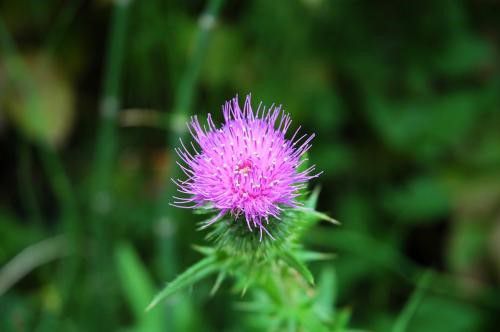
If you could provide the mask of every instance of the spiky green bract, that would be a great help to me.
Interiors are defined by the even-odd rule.
[[[224,220],[219,222],[207,235],[207,240],[215,244],[215,247],[219,250],[228,252],[238,256],[244,256],[248,255],[254,258],[260,258],[264,259],[269,256],[273,255],[276,250],[285,250],[285,247],[289,240],[292,233],[290,229],[294,226],[291,213],[281,220],[271,220],[267,228],[269,232],[274,237],[266,236],[260,238],[259,233],[255,231],[250,233],[245,223],[238,220]]]

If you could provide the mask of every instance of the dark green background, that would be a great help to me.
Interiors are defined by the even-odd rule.
[[[172,189],[174,147],[189,115],[218,114],[222,103],[236,94],[252,93],[254,103],[282,104],[293,116],[294,124],[318,135],[309,157],[325,173],[312,184],[322,188],[318,209],[343,222],[339,228],[322,223],[307,236],[307,247],[337,254],[334,260],[310,264],[316,276],[329,266],[335,269],[335,308],[351,314],[349,326],[356,330],[391,331],[424,272],[431,271],[432,279],[408,322],[406,331],[495,331],[499,327],[500,297],[500,3],[492,0],[408,1],[304,0],[210,1],[174,1],[146,0],[138,1],[84,0],[1,1],[0,7],[0,291],[13,268],[6,263],[21,260],[14,272],[27,266],[27,275],[5,289],[0,297],[0,331],[247,331],[252,316],[237,310],[232,303],[244,300],[230,291],[231,284],[226,282],[214,297],[209,297],[212,279],[172,298],[166,306],[144,315],[143,309],[164,283],[201,257],[190,245],[206,243],[195,227],[200,216],[168,207]],[[219,17],[210,31],[211,16],[201,16],[206,10]],[[25,257],[15,255],[27,249]]]

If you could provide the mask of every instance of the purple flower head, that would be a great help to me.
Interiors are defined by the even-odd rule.
[[[301,157],[310,147],[314,135],[298,135],[300,126],[288,140],[285,136],[293,120],[282,110],[281,106],[265,108],[260,106],[254,113],[251,106],[251,96],[247,95],[243,111],[238,105],[238,96],[226,102],[223,108],[224,122],[219,129],[214,123],[209,113],[207,119],[207,126],[201,126],[196,116],[192,117],[188,127],[199,148],[191,144],[195,153],[190,152],[181,141],[182,148],[175,150],[184,164],[177,162],[188,179],[174,181],[180,192],[189,195],[185,198],[175,197],[174,206],[186,208],[197,208],[208,205],[218,211],[217,215],[205,223],[203,228],[209,226],[228,214],[236,219],[240,216],[244,217],[249,230],[259,229],[261,237],[263,231],[271,236],[265,227],[271,216],[279,220],[284,207],[297,207],[300,203],[296,201],[300,189],[304,188],[308,180],[320,174],[313,175],[314,165],[302,171],[297,170],[302,161]]]

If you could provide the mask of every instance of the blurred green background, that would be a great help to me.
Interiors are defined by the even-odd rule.
[[[192,249],[192,243],[205,245],[204,232],[195,231],[200,216],[167,205],[174,190],[169,178],[176,175],[173,149],[179,136],[185,135],[184,122],[192,114],[218,113],[224,100],[251,92],[255,103],[281,104],[306,131],[318,134],[309,157],[325,173],[314,184],[322,187],[318,209],[342,221],[342,226],[321,225],[308,233],[307,247],[336,254],[336,259],[310,264],[315,275],[329,274],[331,309],[349,316],[349,327],[371,331],[498,331],[500,324],[500,2],[491,0],[407,1],[307,0],[274,1],[62,0],[3,0],[0,9],[0,331],[252,331],[252,314],[242,312],[233,304],[244,299],[230,292],[231,283],[224,284],[216,295],[209,297],[212,279],[168,299],[165,305],[147,314],[143,310],[162,285],[202,256]],[[418,291],[420,276],[432,275]]]

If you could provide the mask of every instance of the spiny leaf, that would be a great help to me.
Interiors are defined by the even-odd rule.
[[[336,225],[340,225],[340,222],[332,218],[326,214],[315,210],[311,208],[303,207],[299,207],[298,209],[303,212],[311,216],[320,220],[328,221],[329,222]]]
[[[253,280],[249,279],[244,283],[241,293],[241,297],[244,297],[250,286],[252,282],[252,281]]]
[[[307,199],[304,205],[307,208],[313,209],[314,210],[316,208],[319,195],[321,189],[320,186],[316,186],[312,192]]]
[[[175,279],[166,286],[163,290],[159,292],[151,302],[145,310],[148,311],[158,304],[161,301],[176,292],[186,287],[195,283],[213,273],[218,269],[218,263],[215,256],[210,256],[201,260],[190,267],[181,274]]]
[[[296,270],[309,284],[314,285],[314,278],[312,274],[305,264],[300,260],[293,254],[287,251],[283,251],[285,252],[281,253],[281,257],[285,263],[286,263],[292,268]]]
[[[215,253],[215,249],[211,247],[195,245],[192,245],[192,248],[202,254],[206,256],[209,256]]]
[[[218,275],[216,280],[211,290],[210,295],[213,296],[217,291],[220,287],[220,286],[224,280],[226,276],[226,275],[225,271],[221,271]]]

